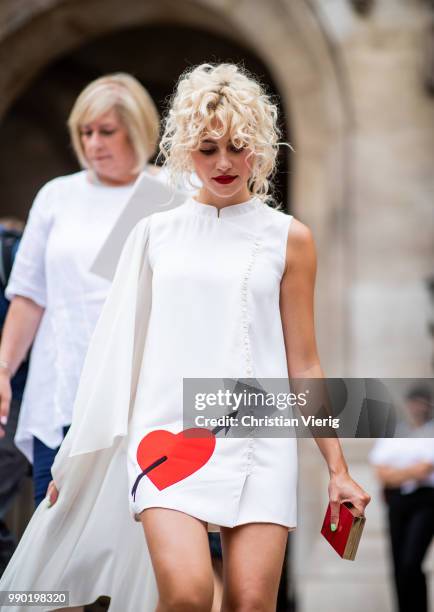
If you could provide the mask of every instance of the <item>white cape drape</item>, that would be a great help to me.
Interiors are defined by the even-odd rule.
[[[134,521],[129,506],[126,452],[128,427],[134,408],[134,403],[150,312],[152,275],[148,257],[149,221],[145,218],[133,230],[124,247],[109,294],[94,332],[86,357],[74,406],[72,425],[56,457],[52,470],[54,480],[60,491],[58,501],[49,509],[44,501],[35,512],[0,582],[0,591],[33,590],[66,590],[70,593],[69,606],[91,603],[100,595],[111,596],[110,612],[150,612],[155,610],[158,598],[155,578],[141,524]],[[19,605],[9,609],[33,611],[34,607]],[[47,610],[63,606],[57,604],[36,609]]]

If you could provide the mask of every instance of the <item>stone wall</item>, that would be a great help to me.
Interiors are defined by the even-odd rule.
[[[356,17],[346,2],[316,0],[315,5],[333,44],[339,51],[352,109],[351,141],[354,155],[351,166],[351,197],[348,202],[350,223],[347,254],[350,272],[346,295],[350,322],[348,375],[359,377],[432,377],[432,340],[428,332],[430,309],[426,280],[433,270],[433,209],[434,175],[432,171],[434,132],[433,112],[434,100],[427,95],[423,86],[422,67],[424,44],[433,17],[426,4],[399,1],[375,2],[371,15],[365,19]],[[385,612],[395,610],[385,513],[380,489],[366,460],[371,440],[345,440],[343,444],[352,475],[373,497],[367,511],[367,521],[360,553],[354,562],[342,561],[325,544],[317,533],[327,501],[328,474],[314,441],[304,440],[300,447],[300,519],[302,527],[296,542],[296,570],[300,609],[307,612],[318,608],[324,612],[349,609],[353,612],[369,610]],[[430,597],[434,603],[434,545],[424,565],[430,576]]]

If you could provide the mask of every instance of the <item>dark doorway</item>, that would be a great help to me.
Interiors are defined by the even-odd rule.
[[[11,107],[0,124],[0,179],[1,191],[0,216],[14,215],[24,219],[37,190],[49,179],[76,171],[78,167],[70,146],[66,125],[66,120],[72,105],[80,90],[90,81],[103,74],[115,71],[126,71],[136,76],[148,89],[162,112],[181,72],[187,67],[203,62],[238,61],[260,78],[280,106],[280,101],[275,83],[263,62],[250,50],[226,38],[204,30],[169,24],[159,24],[117,31],[97,38],[73,52],[54,62],[35,78],[31,85]],[[290,209],[287,185],[288,163],[288,148],[282,147],[276,179],[276,199]],[[289,128],[281,112],[283,140],[289,141]]]

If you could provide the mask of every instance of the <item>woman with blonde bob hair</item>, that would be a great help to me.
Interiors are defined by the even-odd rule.
[[[71,422],[73,402],[88,344],[109,288],[109,283],[90,272],[90,267],[98,251],[111,230],[132,190],[137,175],[144,169],[156,173],[149,161],[155,152],[159,133],[159,117],[153,101],[142,85],[131,75],[118,73],[101,77],[89,84],[79,95],[72,109],[68,122],[72,144],[83,171],[53,179],[41,188],[31,208],[29,218],[6,292],[11,304],[2,335],[0,350],[0,388],[2,425],[6,425],[9,409],[10,381],[33,342],[31,362],[15,439],[16,444],[33,464],[35,503],[36,507],[45,496],[51,477],[50,470],[53,459]],[[5,433],[0,425],[0,436]]]
[[[71,589],[70,605],[80,605],[103,593],[111,596],[113,610],[157,612],[210,611],[213,603],[213,576],[207,532],[219,528],[222,537],[224,586],[221,612],[274,611],[288,533],[297,526],[297,436],[268,436],[251,421],[253,405],[234,402],[270,379],[323,378],[315,341],[313,303],[316,261],[312,234],[304,224],[268,204],[279,142],[276,106],[256,79],[234,64],[200,65],[182,74],[166,117],[160,149],[175,184],[184,173],[196,172],[203,186],[180,207],[150,215],[136,226],[125,245],[109,295],[90,344],[74,408],[74,420],[53,466],[52,508],[39,512],[37,525],[45,525],[42,536],[29,525],[26,543],[44,536],[44,554],[29,555],[28,544],[15,554],[0,587],[9,590],[19,583],[29,589],[41,584]],[[338,524],[340,502],[350,501],[361,515],[371,497],[350,477],[338,438],[315,438],[330,472],[331,530]],[[47,581],[44,563],[52,562],[52,554],[56,562]],[[82,534],[83,518],[88,534],[85,549]],[[60,523],[62,527],[57,542],[52,530]],[[146,538],[136,531],[140,520]],[[194,378],[193,388],[183,383]],[[97,558],[97,574],[91,570]],[[125,512],[127,490],[129,513]]]
[[[68,123],[72,144],[79,163],[84,168],[92,168],[83,139],[83,126],[113,110],[126,130],[131,148],[135,158],[135,163],[131,170],[136,175],[147,166],[150,158],[155,154],[159,135],[159,118],[157,109],[150,95],[138,81],[129,74],[118,73],[98,78],[87,86],[78,97],[69,116]]]

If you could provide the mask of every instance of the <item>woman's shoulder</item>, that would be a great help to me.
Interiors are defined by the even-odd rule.
[[[262,211],[267,215],[269,222],[277,226],[285,226],[289,227],[291,225],[293,218],[289,212],[284,209],[282,205],[276,205],[259,201],[259,206]]]
[[[292,267],[296,266],[305,272],[309,271],[315,273],[317,257],[314,238],[312,232],[309,227],[297,219],[293,218],[288,234],[286,250],[286,257],[287,267],[291,263]]]
[[[276,207],[265,204],[264,209],[270,222],[277,228],[278,227],[288,231],[288,239],[295,243],[297,247],[309,246],[313,241],[313,236],[310,228],[281,207]]]
[[[175,222],[178,221],[183,217],[186,210],[185,205],[186,202],[182,202],[181,204],[172,208],[165,210],[157,210],[147,217],[154,228],[155,227],[166,227],[171,225]]]
[[[81,170],[76,172],[65,175],[58,176],[53,178],[49,180],[42,186],[41,191],[44,190],[48,192],[53,191],[57,189],[63,189],[70,188],[75,185],[83,185],[86,181],[86,170]]]
[[[159,229],[167,227],[173,224],[179,217],[182,212],[180,209],[182,208],[182,203],[180,206],[167,210],[155,211],[144,217],[135,225],[135,229],[140,233],[155,232]]]
[[[300,264],[301,268],[306,268],[315,269],[316,263],[316,249],[313,234],[310,228],[304,223],[290,214],[281,209],[278,209],[268,206],[268,215],[273,224],[273,231],[277,233],[281,236],[282,244],[285,243],[285,251],[286,269],[290,261],[292,266]]]
[[[83,171],[67,175],[56,177],[46,182],[37,192],[30,209],[34,216],[42,215],[43,218],[51,218],[65,201],[66,196],[71,197],[75,191],[75,186],[84,181],[85,172]]]
[[[77,172],[56,177],[49,180],[39,189],[36,196],[36,200],[40,199],[49,200],[57,199],[57,197],[66,194],[70,194],[77,188],[85,183],[86,179],[86,171],[79,171]]]
[[[308,245],[313,240],[313,236],[309,227],[296,218],[288,211],[283,208],[283,206],[274,206],[269,204],[265,205],[265,209],[270,219],[278,226],[285,226],[289,231],[289,235],[293,241],[299,245],[297,246]]]

